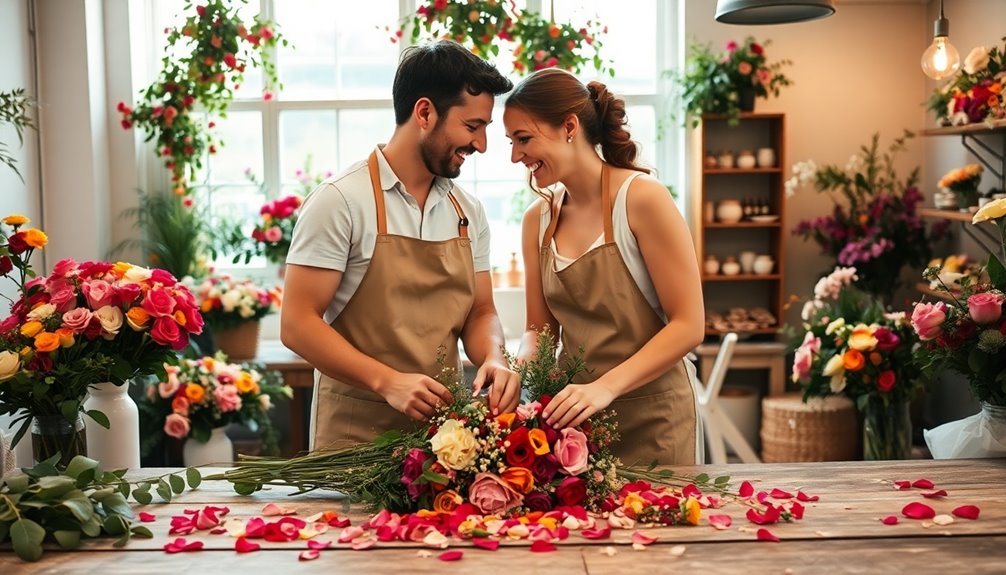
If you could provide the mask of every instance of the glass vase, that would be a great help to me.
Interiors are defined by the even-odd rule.
[[[980,402],[982,411],[986,421],[986,427],[991,435],[1001,444],[1006,444],[1006,406],[987,403],[983,401]]]
[[[910,458],[912,445],[912,426],[910,412],[910,403],[906,401],[893,401],[887,402],[879,398],[870,398],[863,410],[863,460],[897,460]]]
[[[78,413],[75,421],[71,422],[61,415],[37,415],[33,417],[30,430],[33,459],[36,464],[57,454],[61,455],[56,467],[65,468],[76,455],[87,455],[87,440],[85,424],[82,413]]]

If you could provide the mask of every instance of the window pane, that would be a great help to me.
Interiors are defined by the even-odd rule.
[[[206,181],[213,185],[226,184],[243,184],[248,182],[246,170],[259,175],[263,173],[263,150],[261,113],[256,111],[229,112],[227,118],[216,118],[215,136],[224,143],[215,154],[209,155],[204,162],[204,169],[199,177],[199,181]]]
[[[338,154],[336,171],[341,171],[355,162],[366,159],[377,143],[386,143],[390,138],[395,126],[393,109],[389,107],[380,109],[354,109],[340,110],[338,116]]]
[[[401,44],[391,42],[385,26],[395,26],[398,21],[398,3],[388,1],[372,2],[351,16],[347,13],[345,4],[340,2],[321,2],[309,0],[283,0],[275,2],[277,22],[281,23],[281,31],[292,44],[286,48],[280,48],[278,65],[284,89],[279,96],[284,99],[311,99],[354,98],[359,99],[390,98],[391,87]]]
[[[640,151],[637,161],[646,166],[652,168],[656,166],[657,154],[656,144],[657,138],[655,112],[653,106],[626,106],[626,113],[629,123],[627,127],[630,132],[632,139],[639,143]]]
[[[280,156],[281,166],[280,175],[285,191],[292,191],[303,194],[302,188],[317,175],[322,175],[326,172],[334,171],[337,164],[336,125],[336,112],[332,110],[311,110],[307,111],[285,111],[280,114]],[[306,177],[305,184],[299,183]]]

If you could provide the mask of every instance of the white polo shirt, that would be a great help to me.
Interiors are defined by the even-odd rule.
[[[366,160],[354,164],[342,173],[325,180],[310,193],[300,211],[287,257],[287,263],[337,270],[344,273],[335,297],[325,312],[325,320],[330,323],[344,308],[359,286],[367,269],[375,247],[377,234],[376,206],[367,164]],[[475,273],[490,270],[490,232],[484,209],[480,201],[447,178],[435,177],[423,213],[414,197],[406,192],[403,184],[391,169],[380,149],[376,149],[382,187],[385,197],[388,233],[431,241],[440,241],[455,238],[459,235],[457,214],[447,195],[452,191],[469,221],[468,234],[470,238]]]

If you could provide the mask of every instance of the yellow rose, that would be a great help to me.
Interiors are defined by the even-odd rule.
[[[830,323],[827,327],[825,331],[826,335],[831,335],[833,334],[845,326],[845,322],[844,318],[838,318]]]
[[[685,501],[685,518],[687,522],[692,525],[699,525],[701,518],[701,506],[697,499],[690,497]]]
[[[832,377],[840,373],[844,373],[844,362],[841,354],[836,354],[827,362],[823,370],[823,375],[827,377]]]
[[[973,217],[972,223],[975,224],[992,219],[997,219],[1006,216],[1006,198],[1001,198],[990,202],[979,208]]]
[[[455,419],[449,419],[442,424],[438,431],[430,440],[431,447],[441,464],[450,469],[459,470],[464,470],[474,462],[478,452],[478,443],[472,432]]]
[[[874,330],[864,324],[857,324],[849,337],[848,346],[854,350],[861,351],[869,351],[874,349],[878,342],[874,334]]]
[[[32,228],[24,231],[23,239],[25,243],[33,248],[38,249],[44,248],[48,242],[48,236],[42,231],[36,228]]]
[[[30,222],[30,219],[23,215],[19,214],[12,214],[7,216],[3,219],[3,223],[12,226],[18,226],[26,224]]]
[[[10,378],[20,370],[20,358],[18,354],[10,351],[0,351],[0,382]]]
[[[33,338],[43,330],[43,325],[38,321],[29,321],[22,325],[20,331],[23,336],[29,338]]]

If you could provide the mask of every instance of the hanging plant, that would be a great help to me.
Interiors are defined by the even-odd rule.
[[[498,0],[427,0],[420,5],[415,14],[404,19],[392,36],[392,42],[396,42],[408,34],[412,42],[451,39],[468,47],[477,55],[487,60],[498,55],[502,49],[512,50],[514,71],[523,75],[539,69],[557,66],[579,74],[588,65],[613,76],[615,71],[600,58],[601,36],[606,33],[608,28],[590,20],[581,28],[568,23],[555,23],[553,19],[547,20],[535,13],[519,11],[513,1],[505,2]]]
[[[142,94],[141,100],[133,108],[120,101],[117,108],[122,116],[122,127],[126,130],[138,125],[148,133],[147,141],[154,140],[157,145],[157,152],[171,172],[176,194],[185,195],[190,191],[189,183],[202,164],[202,153],[214,154],[220,142],[210,130],[215,126],[212,119],[205,123],[197,115],[196,107],[209,114],[223,117],[243,79],[246,67],[250,65],[262,69],[264,82],[263,99],[270,100],[278,83],[275,65],[270,56],[276,44],[289,45],[277,31],[274,24],[256,16],[248,26],[238,16],[238,8],[229,0],[203,0],[197,5],[187,1],[183,10],[190,13],[181,27],[166,28],[167,46],[160,75]],[[237,0],[243,5],[248,0]]]
[[[0,125],[9,124],[13,127],[18,139],[19,146],[23,144],[24,128],[34,128],[28,111],[33,106],[33,101],[25,95],[24,89],[19,88],[5,92],[0,90]],[[6,143],[0,141],[0,163],[6,164],[23,182],[24,178],[17,167],[17,161]]]

